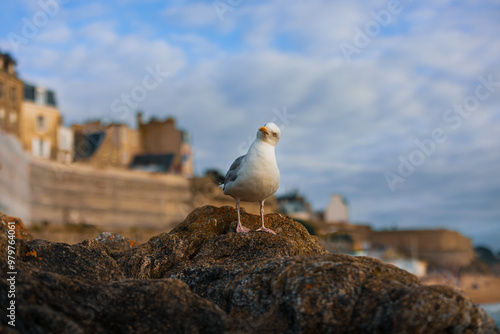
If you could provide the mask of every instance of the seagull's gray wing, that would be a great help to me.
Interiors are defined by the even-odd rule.
[[[224,190],[227,183],[228,183],[236,180],[237,178],[238,171],[240,170],[241,163],[245,157],[247,155],[244,155],[239,157],[233,162],[228,171],[226,174],[224,182]]]

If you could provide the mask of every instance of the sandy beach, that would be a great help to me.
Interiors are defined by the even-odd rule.
[[[473,277],[465,277],[462,282],[460,289],[476,303],[481,304],[487,304],[500,303],[500,277],[490,276],[480,277],[474,279]]]
[[[463,275],[459,278],[441,275],[437,276],[431,276],[423,277],[422,282],[427,285],[440,284],[451,286],[460,290],[470,298],[477,304],[493,304],[500,303],[500,277],[494,276],[472,275]]]

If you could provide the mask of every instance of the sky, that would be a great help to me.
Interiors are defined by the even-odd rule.
[[[473,1],[365,1],[282,0],[255,1],[235,0],[193,1],[117,0],[113,1],[39,0],[8,0],[2,2],[0,13],[0,50],[12,54],[18,62],[17,71],[24,81],[54,89],[66,125],[97,119],[136,125],[136,111],[142,110],[146,118],[176,117],[178,127],[190,132],[196,171],[199,175],[210,167],[225,172],[235,158],[245,153],[261,125],[273,120],[281,129],[282,135],[276,151],[281,177],[280,195],[296,189],[308,199],[314,210],[324,210],[333,194],[340,194],[348,200],[351,221],[370,225],[375,229],[446,228],[460,232],[475,242],[500,251],[500,62],[500,4],[497,0]]]

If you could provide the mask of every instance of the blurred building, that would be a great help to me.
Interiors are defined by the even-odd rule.
[[[74,154],[74,134],[72,128],[61,126],[60,125],[58,129],[58,148],[57,161],[67,164],[73,162]]]
[[[427,267],[428,265],[426,261],[424,261],[416,259],[410,259],[406,258],[408,259],[400,259],[390,260],[380,259],[386,262],[392,264],[413,274],[417,276],[418,277],[422,277],[426,275],[427,273]]]
[[[138,132],[124,124],[118,123],[114,123],[107,125],[103,125],[99,120],[81,125],[73,125],[73,129],[75,133],[75,160],[85,162],[98,167],[105,167],[128,168],[134,157],[141,152],[139,136]]]
[[[338,195],[333,195],[327,208],[324,213],[324,221],[327,223],[345,223],[349,222],[348,213],[347,202],[342,196]]]
[[[46,159],[56,160],[66,163],[71,162],[73,154],[72,135],[71,129],[62,126],[62,118],[57,108],[56,97],[53,91],[22,82],[17,76],[15,69],[16,61],[8,54],[0,53],[0,130],[13,134],[20,142],[24,150],[30,152],[33,156]]]
[[[289,193],[275,197],[280,207],[280,211],[285,214],[291,217],[296,219],[309,220],[315,219],[314,215],[311,210],[310,206],[306,199],[302,196],[296,190]]]
[[[104,126],[100,121],[96,121],[71,126],[75,134],[74,139],[75,162],[76,161],[99,167],[127,168],[151,172],[176,174],[189,177],[193,175],[191,148],[189,142],[189,134],[176,128],[174,118],[167,118],[164,122],[154,119],[147,123],[142,123],[142,115],[138,113],[138,129],[134,130],[123,124],[115,123]]]
[[[166,172],[188,176],[193,176],[193,171],[192,155],[189,140],[189,133],[176,128],[175,119],[169,118],[163,121],[152,119],[148,123],[144,123],[142,117],[142,113],[137,113],[137,120],[140,145],[140,153],[135,156],[131,164],[131,169],[137,169],[156,172]]]
[[[32,154],[33,156],[53,160],[57,160],[58,154],[58,142],[59,129],[62,125],[62,118],[57,107],[54,91],[24,83],[24,99],[22,103],[20,133],[20,137],[23,148]]]
[[[23,89],[23,82],[18,78],[15,70],[16,62],[8,53],[0,53],[0,130],[13,134],[18,137],[20,136],[20,129],[21,109]]]
[[[347,223],[327,223],[320,224],[316,223],[315,226],[318,233],[324,236],[323,241],[321,241],[323,247],[333,252],[339,252],[343,253],[364,255],[365,252],[371,248],[371,236],[373,231],[370,226],[366,225],[354,224]]]
[[[74,160],[79,163],[80,161],[90,163],[94,161],[90,159],[95,155],[100,147],[106,135],[105,126],[99,121],[94,121],[83,124],[73,124],[71,127],[74,133]]]
[[[323,220],[310,222],[314,225],[317,234],[321,236],[319,240],[323,247],[333,252],[361,255],[368,255],[396,265],[419,275],[423,275],[427,269],[455,269],[467,266],[471,263],[475,256],[471,240],[457,232],[443,229],[431,230],[404,230],[374,231],[367,225],[349,223],[348,210],[345,199],[338,195],[334,195],[325,213]]]
[[[421,259],[427,262],[430,269],[434,268],[447,269],[457,268],[469,265],[475,256],[471,240],[454,231],[440,229],[438,230],[406,230],[384,231],[373,231],[371,235],[371,242],[374,247],[391,247],[407,257],[417,259]]]

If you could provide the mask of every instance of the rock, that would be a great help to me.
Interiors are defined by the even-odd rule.
[[[85,241],[79,244],[71,245],[63,243],[54,243],[44,240],[38,239],[26,244],[24,252],[24,257],[21,253],[21,258],[25,263],[44,271],[56,273],[71,278],[76,278],[96,282],[106,282],[124,279],[121,269],[113,258],[109,254],[109,248],[102,244]]]
[[[16,283],[16,317],[15,328],[8,326],[3,318],[0,332],[7,328],[14,329],[22,333],[155,333],[219,333],[230,326],[230,319],[225,313],[212,303],[191,292],[184,282],[172,279],[152,280],[123,280],[109,283],[93,284],[85,280],[73,279],[49,272],[33,269],[28,274],[25,270],[19,274]],[[7,305],[6,280],[2,279],[0,283],[0,298],[2,305]]]
[[[237,329],[244,332],[295,333],[416,333],[495,333],[493,321],[466,297],[456,290],[443,286],[430,287],[421,285],[416,277],[398,268],[367,257],[355,257],[337,254],[316,256],[257,260],[247,263],[191,268],[173,276],[187,283],[194,292],[218,305],[234,320]]]
[[[15,237],[19,239],[28,240],[33,240],[33,238],[30,233],[25,226],[20,218],[7,216],[1,212],[0,213],[0,221],[2,232],[3,233],[8,233],[9,227],[8,228],[9,222],[14,223],[14,229]]]
[[[110,252],[119,252],[123,251],[128,250],[137,246],[141,244],[136,241],[126,238],[116,233],[102,232],[95,239],[87,241],[88,246],[92,241],[95,241],[103,245],[107,246]]]
[[[493,322],[482,310],[457,290],[442,286],[423,286],[416,277],[403,270],[368,257],[355,257],[325,252],[303,226],[289,218],[276,214],[266,215],[266,225],[277,232],[277,236],[259,232],[235,234],[236,216],[235,208],[206,206],[195,210],[173,231],[155,236],[145,243],[135,246],[119,235],[104,234],[76,245],[15,239],[17,324],[16,328],[9,327],[6,318],[0,319],[0,331],[15,330],[22,332],[62,332],[75,333],[92,332],[229,333],[419,333],[499,333]],[[243,223],[255,231],[260,225],[260,217],[242,212]],[[9,303],[7,296],[9,286],[3,278],[0,283],[0,300],[3,307]],[[6,256],[7,235],[0,234],[0,256]],[[2,278],[7,272],[6,264],[1,262]]]
[[[249,261],[253,259],[272,258],[287,256],[327,254],[317,242],[317,237],[311,236],[303,226],[290,218],[275,214],[266,214],[266,225],[277,232],[276,236],[260,232],[252,232],[244,234],[235,233],[236,227],[236,209],[227,206],[219,208],[211,206],[206,206],[194,210],[184,221],[169,233],[161,234],[152,238],[146,243],[132,250],[120,254],[115,257],[122,267],[126,276],[143,279],[168,277],[168,275],[187,267],[207,265],[218,263],[236,263]],[[254,230],[260,227],[260,216],[252,215],[241,209],[241,217],[246,226]]]

